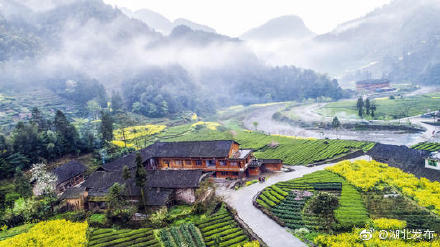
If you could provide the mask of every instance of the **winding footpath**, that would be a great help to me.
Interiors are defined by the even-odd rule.
[[[295,171],[287,173],[281,173],[267,178],[265,183],[259,183],[251,185],[252,186],[242,188],[236,191],[234,190],[223,188],[218,188],[216,192],[218,196],[223,197],[226,202],[237,211],[238,215],[252,230],[256,234],[270,247],[296,247],[307,246],[307,245],[287,231],[287,229],[279,225],[263,213],[252,204],[253,197],[260,191],[269,186],[279,182],[301,177],[306,174],[307,174],[320,170],[335,164],[333,163],[313,167],[295,166]],[[368,156],[363,156],[350,160],[358,160],[363,159],[368,160],[372,159]]]

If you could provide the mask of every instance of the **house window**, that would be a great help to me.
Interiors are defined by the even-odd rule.
[[[228,174],[228,172],[221,172],[219,173],[223,176],[227,176]]]
[[[428,163],[430,166],[437,167],[437,165],[436,161],[432,160],[429,160]]]
[[[164,160],[164,163],[166,167],[169,167],[170,165],[170,160]]]
[[[185,163],[185,165],[189,166],[193,165],[192,164],[191,160],[186,160]]]
[[[230,165],[236,167],[238,167],[238,162],[234,161],[235,162],[230,162]]]
[[[216,165],[216,164],[215,160],[207,160],[206,162],[208,167],[215,167]]]
[[[174,165],[180,166],[184,165],[183,164],[182,160],[177,160],[173,162],[176,164]]]
[[[226,160],[220,160],[219,162],[220,166],[226,166],[227,165]]]
[[[202,160],[196,160],[196,165],[198,166],[202,166]]]

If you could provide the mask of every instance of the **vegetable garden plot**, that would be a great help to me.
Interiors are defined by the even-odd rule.
[[[88,244],[89,247],[103,247],[107,246],[118,247],[127,246],[144,247],[160,247],[161,245],[154,235],[153,229],[149,228],[142,228],[134,230],[128,229],[119,230],[109,229],[98,229],[91,231]]]
[[[241,246],[249,241],[249,239],[245,232],[240,227],[228,211],[221,211],[198,223],[197,226],[200,230],[207,247],[214,246],[227,247],[237,246]]]
[[[277,217],[291,229],[296,229],[304,227],[311,229],[319,230],[322,228],[317,223],[316,217],[310,214],[304,215],[303,208],[307,200],[313,196],[313,192],[322,191],[333,193],[339,197],[339,205],[335,212],[336,219],[343,227],[362,226],[368,221],[368,214],[362,200],[361,195],[358,191],[343,178],[331,172],[323,170],[315,172],[296,179],[275,184],[264,189],[256,201],[260,205],[264,207]]]
[[[183,224],[178,227],[173,227],[160,230],[159,235],[164,246],[167,247],[178,247],[182,246],[193,247],[204,247],[206,246],[201,235],[200,231],[192,224]]]

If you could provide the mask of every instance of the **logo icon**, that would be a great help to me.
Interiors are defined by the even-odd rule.
[[[369,231],[365,229],[361,231],[360,234],[360,239],[365,241],[370,240],[373,236],[371,232],[372,231]]]

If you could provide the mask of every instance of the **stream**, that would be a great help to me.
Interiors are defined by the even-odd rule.
[[[250,113],[243,119],[243,123],[244,127],[251,130],[255,130],[254,122],[258,123],[256,130],[269,134],[276,134],[290,136],[305,137],[337,139],[341,139],[378,142],[385,144],[402,145],[410,146],[420,142],[427,141],[432,139],[432,132],[440,130],[440,128],[427,124],[421,123],[427,120],[415,116],[402,121],[411,121],[412,124],[416,124],[426,129],[424,132],[414,133],[409,133],[405,131],[365,131],[343,130],[307,129],[299,126],[295,126],[285,122],[276,121],[272,117],[273,114],[283,109],[286,105],[274,105],[261,109],[261,108]],[[304,115],[309,121],[313,116],[313,109],[314,105],[305,107]]]

